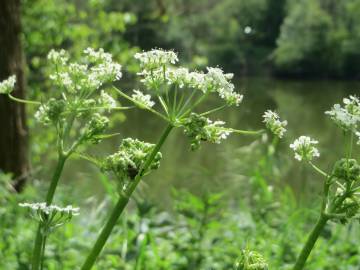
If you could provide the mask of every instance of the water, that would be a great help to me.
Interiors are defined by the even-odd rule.
[[[288,132],[285,139],[280,142],[279,157],[281,162],[277,164],[280,171],[276,179],[269,179],[269,184],[281,185],[290,184],[298,194],[316,196],[322,184],[322,180],[318,175],[295,160],[288,146],[294,139],[301,135],[308,135],[319,140],[319,149],[322,155],[316,163],[324,169],[329,169],[331,165],[343,152],[343,135],[323,113],[335,103],[340,103],[342,98],[350,94],[357,94],[360,88],[360,83],[353,81],[291,81],[257,78],[247,78],[236,82],[237,86],[245,96],[243,103],[238,107],[225,110],[210,116],[215,120],[220,119],[226,121],[227,125],[234,128],[255,130],[263,128],[262,115],[266,109],[276,110],[282,118],[288,120]],[[139,192],[161,206],[166,206],[170,202],[171,189],[185,188],[197,193],[207,190],[226,191],[231,197],[241,194],[241,190],[245,187],[249,177],[250,170],[256,162],[257,155],[253,155],[256,147],[247,152],[238,150],[254,141],[254,138],[238,135],[233,135],[221,145],[203,144],[200,150],[192,153],[189,148],[189,142],[180,130],[176,130],[170,137],[162,150],[163,158],[160,169],[145,178]],[[115,152],[122,138],[130,136],[155,143],[165,126],[164,122],[153,115],[141,110],[126,111],[127,120],[113,129],[122,134],[118,138],[109,140],[95,151],[109,153]],[[104,189],[98,180],[96,168],[84,162],[75,162],[67,167],[66,178],[78,179],[79,187],[83,190],[82,195],[89,196],[95,192],[100,196],[104,193]],[[210,101],[215,103],[220,101],[216,98]]]

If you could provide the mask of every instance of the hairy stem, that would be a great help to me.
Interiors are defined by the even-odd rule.
[[[323,214],[321,214],[315,226],[309,236],[293,268],[293,270],[301,270],[303,269],[308,258],[319,236],[327,222],[328,218]]]
[[[92,268],[96,260],[103,248],[113,229],[116,224],[118,219],[122,213],[136,187],[153,161],[157,152],[158,152],[164,143],[173,127],[170,123],[165,130],[149,156],[146,160],[144,165],[136,176],[132,183],[124,192],[120,197],[104,227],[101,232],[96,241],[92,249],[82,267],[81,270],[88,270]]]

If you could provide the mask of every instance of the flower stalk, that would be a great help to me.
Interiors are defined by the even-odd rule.
[[[32,264],[32,269],[35,270],[39,269],[42,264],[44,251],[45,246],[43,234],[42,236],[42,227],[40,223],[38,226],[35,242],[33,251]],[[49,205],[52,203],[56,188],[62,173],[67,157],[62,155],[59,155],[58,162],[51,181],[49,189],[46,196],[46,204]]]
[[[322,213],[310,234],[293,268],[293,270],[301,270],[303,269],[308,258],[319,236],[323,230],[328,220],[327,216]]]
[[[173,128],[173,124],[169,124],[165,130],[144,164],[136,176],[133,181],[124,192],[122,192],[117,203],[116,204],[99,236],[98,237],[92,249],[82,267],[81,270],[88,270],[92,268],[97,258],[101,252],[114,227],[116,224],[118,219],[124,210],[131,196],[135,190],[138,184],[153,161],[156,155],[166,140],[169,134]]]

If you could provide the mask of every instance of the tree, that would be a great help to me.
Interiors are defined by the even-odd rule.
[[[28,162],[27,151],[28,133],[25,118],[25,109],[24,105],[13,102],[3,95],[0,95],[0,120],[1,124],[0,141],[0,170],[12,173],[15,180],[14,187],[17,191],[21,190],[25,182],[29,167]],[[21,43],[21,36],[20,0],[2,0],[0,3],[0,68],[0,81],[15,73],[17,79],[16,87],[13,95],[21,98],[25,96],[25,88],[23,64],[23,55]]]

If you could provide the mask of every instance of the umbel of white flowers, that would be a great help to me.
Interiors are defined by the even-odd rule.
[[[20,203],[19,206],[30,209],[32,217],[41,223],[42,227],[42,234],[46,235],[52,232],[56,228],[70,221],[73,216],[79,215],[79,209],[69,205],[65,207],[61,207],[54,205],[48,205],[44,202],[42,203]]]
[[[143,94],[140,90],[135,90],[134,88],[133,92],[132,96],[131,96],[134,101],[138,103],[137,104],[140,108],[142,107],[146,108],[150,108],[154,106],[155,104],[155,102],[151,100],[151,97],[152,96]]]
[[[233,73],[225,73],[219,68],[208,67],[206,73],[193,71],[192,73],[187,69],[182,67],[178,68],[173,65],[179,61],[176,53],[172,51],[166,51],[158,49],[135,54],[135,58],[139,60],[142,70],[137,74],[142,77],[141,81],[148,89],[156,92],[160,90],[160,86],[164,84],[175,85],[181,88],[186,87],[200,90],[204,93],[217,92],[220,97],[225,100],[228,105],[239,105],[243,98],[243,96],[235,92],[235,87],[230,81],[233,77]]]
[[[282,138],[284,135],[286,131],[287,121],[281,121],[279,116],[277,113],[270,110],[267,110],[263,115],[264,120],[263,121],[268,129],[275,135],[280,138]]]
[[[315,157],[319,157],[320,155],[319,151],[318,150],[314,145],[318,145],[318,141],[314,140],[307,136],[300,136],[299,138],[295,140],[291,145],[290,143],[290,147],[295,153],[295,159],[299,160],[300,161],[310,161]]]
[[[13,75],[4,80],[0,83],[0,94],[10,94],[14,89],[16,81],[16,77],[17,76]]]
[[[343,107],[339,104],[335,104],[331,110],[324,113],[329,115],[332,120],[343,130],[346,132],[353,132],[358,138],[358,144],[360,144],[360,130],[359,132],[360,124],[360,101],[358,97],[350,95],[348,98],[343,98]]]
[[[66,122],[83,121],[80,126],[77,123],[80,138],[79,143],[83,143],[87,142],[96,143],[100,141],[100,135],[104,132],[108,125],[109,121],[106,116],[100,115],[105,111],[109,111],[118,107],[115,101],[105,90],[100,89],[103,85],[120,79],[122,75],[121,70],[121,65],[113,61],[111,54],[104,52],[104,49],[95,50],[91,48],[86,48],[83,53],[83,58],[78,62],[70,62],[67,52],[64,50],[57,51],[51,50],[48,55],[48,59],[51,64],[52,71],[50,75],[50,78],[56,88],[53,97],[41,104],[35,114],[35,118],[41,123],[45,125],[54,125],[60,132]]]

